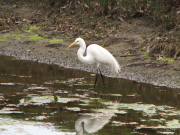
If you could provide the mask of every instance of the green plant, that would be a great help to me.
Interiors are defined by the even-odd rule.
[[[38,35],[32,35],[34,36],[29,36],[29,38],[28,39],[32,41],[43,39],[44,39],[44,38]]]
[[[145,59],[146,61],[150,61],[151,59],[150,54],[149,56],[149,52],[143,52],[142,55]]]
[[[174,59],[172,58],[160,57],[156,60],[163,61],[168,61],[166,62],[170,63],[174,62]]]
[[[0,42],[3,42],[8,40],[5,38],[0,38]]]
[[[22,34],[13,34],[10,36],[17,38],[21,38],[25,36]]]
[[[10,35],[3,35],[1,36],[0,37],[0,42],[2,42],[7,41],[7,37]]]
[[[2,35],[1,37],[0,35],[0,39],[6,38],[10,35]]]
[[[49,41],[50,44],[59,43],[59,42],[63,42],[63,39],[47,39],[45,40]]]
[[[94,37],[99,37],[100,35],[101,34],[96,34],[98,33],[94,34]]]
[[[63,39],[52,39],[44,38],[36,34],[37,35],[29,36],[29,38],[27,38],[31,41],[40,40],[45,40],[49,42],[51,44],[62,42],[63,42]]]

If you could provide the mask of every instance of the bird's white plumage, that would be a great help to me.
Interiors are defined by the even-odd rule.
[[[103,114],[99,113],[95,114],[97,113],[92,114],[94,113],[90,114],[91,115],[87,114],[84,114],[82,115],[76,120],[75,125],[76,132],[77,134],[75,135],[83,135],[83,128],[86,132],[90,133],[94,133],[103,128],[109,121],[114,115],[113,113],[111,114],[107,113],[109,114],[101,113]]]
[[[99,67],[99,65],[110,65],[115,73],[119,73],[121,69],[119,64],[116,59],[115,59],[111,53],[104,48],[96,44],[93,44],[89,45],[86,49],[86,44],[84,40],[82,38],[78,38],[68,47],[74,46],[72,45],[78,44],[80,47],[77,53],[78,58],[82,63],[89,64],[97,64],[97,67]],[[84,53],[86,53],[85,57],[84,54]]]

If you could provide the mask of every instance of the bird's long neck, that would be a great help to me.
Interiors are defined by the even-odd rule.
[[[83,61],[84,57],[84,53],[86,52],[86,44],[83,40],[79,43],[80,47],[78,50],[77,54],[80,61]]]
[[[84,128],[82,123],[84,122],[80,119],[78,119],[75,123],[76,135],[83,135],[83,129],[84,131],[83,127]]]
[[[88,56],[84,55],[86,51],[86,47],[84,48],[85,47],[80,47],[78,50],[77,54],[78,58],[82,63],[86,63],[86,57]]]
[[[86,47],[86,42],[85,44],[84,40],[80,42],[79,45],[80,47],[77,53],[78,59],[83,63],[90,64],[94,64],[94,60],[93,55],[92,57],[90,53],[88,53],[88,49]],[[87,55],[84,55],[85,54]]]

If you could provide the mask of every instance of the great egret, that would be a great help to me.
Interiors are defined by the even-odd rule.
[[[98,114],[94,113],[89,114],[91,113],[87,114],[83,114],[77,119],[75,123],[76,135],[83,135],[84,130],[85,131],[89,133],[94,133],[98,131],[104,127],[110,120],[114,115],[115,114],[111,114],[97,113]]]
[[[83,63],[88,64],[96,64],[97,66],[97,72],[94,87],[95,87],[97,80],[98,70],[99,70],[103,81],[104,87],[105,85],[104,80],[100,69],[100,65],[110,65],[112,67],[112,71],[115,73],[119,73],[121,70],[121,68],[119,64],[116,59],[115,59],[111,53],[104,48],[96,44],[92,44],[87,47],[85,41],[81,38],[77,38],[72,44],[68,46],[69,48],[77,44],[77,45],[81,46],[80,47],[77,52],[78,59]],[[85,54],[87,55],[84,55]]]

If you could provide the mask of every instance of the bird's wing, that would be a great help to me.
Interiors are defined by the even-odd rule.
[[[94,44],[93,44],[89,46],[88,45],[87,51],[87,55],[91,55],[91,57],[93,57],[97,64],[107,64],[113,67],[113,70],[117,73],[121,71],[119,70],[121,70],[118,62],[117,61],[109,51],[102,47],[98,45]]]
[[[97,60],[95,61],[101,64],[111,64],[112,59],[114,58],[110,53],[109,51],[108,51],[104,48],[98,45],[94,44],[93,44],[89,46],[88,46],[87,50],[87,54],[93,55],[91,56],[94,57],[94,60]]]

